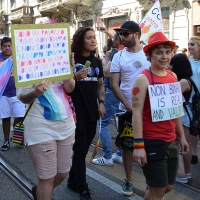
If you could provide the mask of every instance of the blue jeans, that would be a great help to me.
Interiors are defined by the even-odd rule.
[[[105,94],[105,105],[106,113],[104,116],[104,117],[101,122],[101,127],[100,138],[102,143],[103,149],[103,157],[107,159],[110,159],[112,156],[112,145],[111,140],[110,131],[108,126],[110,121],[112,117],[118,110],[119,104],[119,100],[116,98],[111,90],[107,88]],[[117,149],[117,155],[121,156],[121,149]],[[98,122],[98,128],[100,128],[99,124],[100,122],[99,120]]]

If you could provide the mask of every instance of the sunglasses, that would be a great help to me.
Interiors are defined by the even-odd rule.
[[[125,37],[123,38],[127,38],[129,35],[130,34],[135,34],[132,32],[119,32],[119,35]]]

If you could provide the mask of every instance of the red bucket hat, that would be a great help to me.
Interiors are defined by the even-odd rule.
[[[168,40],[165,35],[161,32],[157,32],[152,35],[150,37],[148,41],[148,45],[146,45],[143,49],[145,53],[147,53],[149,49],[155,45],[160,44],[169,44],[172,48],[173,49],[175,48],[176,44],[175,42],[171,41]]]

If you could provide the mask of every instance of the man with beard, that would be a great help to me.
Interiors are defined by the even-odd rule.
[[[137,76],[139,74],[145,69],[149,68],[150,64],[145,55],[143,50],[143,46],[140,42],[141,30],[137,23],[133,21],[127,21],[119,28],[114,30],[119,33],[122,40],[122,42],[125,47],[123,50],[116,53],[112,61],[110,72],[111,74],[111,87],[114,94],[120,102],[119,109],[125,112],[127,111],[131,113],[132,111],[132,87]],[[125,170],[126,178],[125,182],[122,187],[121,191],[123,195],[132,195],[133,191],[132,190],[132,171],[133,153],[133,149],[129,150],[123,149],[122,156]],[[120,78],[121,79],[121,83],[119,87]]]

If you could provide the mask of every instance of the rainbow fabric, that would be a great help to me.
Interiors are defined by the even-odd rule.
[[[13,69],[13,64],[12,57],[10,57],[4,61],[0,66],[0,99],[2,96],[4,91],[9,79]]]
[[[38,97],[38,99],[40,103],[44,108],[44,117],[49,120],[62,120],[68,118],[72,115],[72,112],[70,106],[69,107],[68,97],[64,91],[63,89],[63,85],[53,84],[42,96]]]
[[[133,148],[135,149],[144,148],[144,139],[142,138],[136,138],[135,140],[134,138],[134,143]]]
[[[100,144],[100,139],[98,139],[94,149],[93,152],[93,153],[90,160],[90,164],[91,164],[93,159],[94,159],[97,154],[97,150]]]
[[[22,145],[23,143],[24,138],[23,140],[24,137],[24,124],[17,123],[15,127],[14,128],[12,138],[12,142],[17,144]]]

